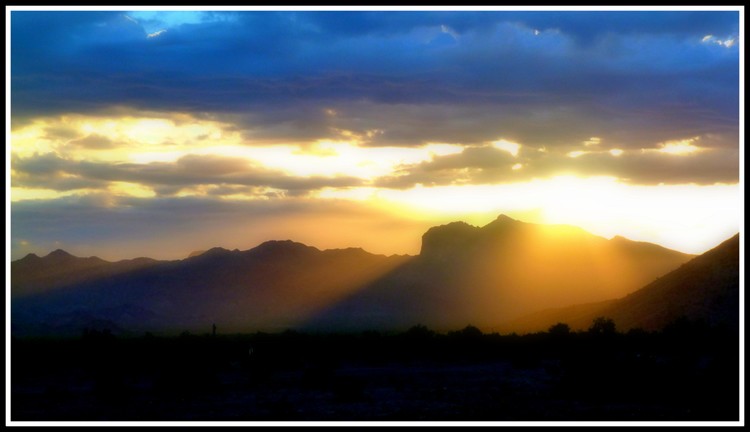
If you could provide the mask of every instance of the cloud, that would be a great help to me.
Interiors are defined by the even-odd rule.
[[[153,38],[158,37],[167,32],[167,30],[166,29],[163,29],[147,34],[147,38]]]
[[[419,184],[426,186],[432,186],[454,184],[473,184],[509,182],[515,180],[513,167],[517,164],[516,158],[506,150],[490,145],[489,146],[473,147],[466,148],[460,153],[441,156],[435,156],[432,160],[415,164],[402,165],[392,176],[385,176],[376,180],[375,185],[381,187],[399,189],[407,189]]]
[[[580,154],[575,164],[598,157],[581,151],[621,149],[621,165],[635,152],[678,137],[717,136],[709,147],[727,150],[713,154],[728,155],[739,143],[739,51],[732,38],[739,28],[739,15],[735,12],[340,12],[250,12],[223,14],[133,16],[137,24],[118,13],[23,12],[11,14],[11,100],[14,125],[43,116],[98,115],[116,106],[124,112],[184,113],[191,118],[214,118],[241,134],[244,145],[292,144],[311,149],[319,140],[348,141],[364,147],[419,147],[432,142],[453,142],[467,147],[466,156],[500,137],[532,149],[545,148],[558,165],[571,166],[566,154]],[[162,190],[175,189],[185,180],[189,185],[225,183],[241,186],[263,185],[284,190],[302,190],[322,184],[356,184],[355,180],[298,178],[249,166],[246,171],[197,180],[180,170],[180,164],[145,166],[121,164],[112,169],[122,180],[158,183]],[[447,182],[453,174],[462,179],[513,179],[533,173],[538,162],[520,150],[518,160],[501,164],[502,171],[472,166],[445,168],[437,182]],[[411,173],[429,183],[425,165],[381,181],[408,184]],[[460,34],[460,42],[430,44],[425,35],[441,33],[449,40]],[[709,49],[701,40],[707,35],[722,35],[722,49]],[[84,146],[97,146],[96,138],[58,136]],[[165,28],[169,34],[148,40],[143,36]],[[111,181],[88,175],[85,181]],[[665,170],[661,181],[674,182]],[[508,169],[519,162],[524,169]]]
[[[599,137],[590,137],[590,138],[582,142],[586,146],[595,146],[601,144],[601,138]]]
[[[266,168],[252,161],[242,158],[207,155],[186,155],[174,162],[156,162],[144,164],[95,162],[83,160],[79,161],[61,158],[53,153],[24,158],[13,156],[11,166],[13,170],[12,185],[16,187],[51,189],[61,191],[80,189],[104,189],[112,182],[124,182],[142,185],[155,190],[161,194],[173,195],[183,190],[203,186],[241,186],[257,188],[244,190],[264,191],[269,188],[278,189],[293,195],[304,194],[310,191],[328,187],[344,188],[361,185],[363,180],[351,177],[326,177],[320,176],[300,177],[287,174],[281,171]]]
[[[689,139],[669,141],[659,144],[659,148],[655,151],[666,154],[675,155],[686,155],[704,150],[704,149],[693,144],[701,138],[699,137],[694,137]]]
[[[67,142],[67,145],[81,148],[93,150],[102,149],[110,149],[114,148],[118,145],[110,139],[102,135],[96,134],[91,134],[83,138],[71,140]]]
[[[501,139],[492,143],[495,148],[506,151],[512,155],[517,156],[520,148],[522,148],[520,144]]]
[[[735,44],[736,40],[736,36],[729,36],[724,40],[717,38],[711,34],[704,36],[701,40],[702,43],[707,43],[711,42],[727,48],[731,48]]]
[[[444,33],[450,35],[454,40],[458,40],[461,36],[454,30],[451,27],[441,24],[440,28],[442,33]]]
[[[550,177],[557,173],[571,173],[581,177],[594,176],[612,176],[626,183],[644,185],[669,184],[693,184],[708,185],[718,183],[736,183],[739,179],[738,150],[728,150],[720,149],[679,157],[656,151],[639,151],[617,152],[618,148],[610,151],[594,152],[563,161],[561,157],[553,155],[529,163],[529,169],[525,170],[528,175],[538,178]]]
[[[594,115],[606,125],[632,131],[642,118],[622,115],[643,112],[665,113],[647,129],[665,128],[678,121],[703,128],[705,134],[738,120],[738,51],[710,52],[690,41],[708,34],[722,34],[739,25],[736,12],[588,13],[561,12],[527,13],[505,12],[358,13],[252,12],[231,14],[232,19],[195,20],[169,27],[169,37],[144,38],[145,30],[118,14],[17,12],[12,13],[11,82],[15,123],[29,116],[75,112],[94,113],[117,104],[141,110],[184,111],[195,113],[239,113],[249,120],[260,118],[274,122],[261,125],[248,121],[248,133],[259,137],[277,135],[279,140],[326,136],[330,119],[314,114],[323,108],[346,109],[348,104],[380,110],[396,110],[405,105],[436,114],[428,121],[441,121],[438,111],[487,111],[477,122],[481,131],[508,117],[536,116],[541,141],[546,124],[578,129],[579,141],[605,130],[589,131],[569,117]],[[381,113],[361,112],[357,119],[340,117],[337,128],[355,131],[375,128],[385,130],[381,142],[422,141],[424,128],[401,121],[358,129],[356,122]],[[460,44],[425,46],[419,32],[443,26],[461,36]],[[507,121],[506,136],[531,135],[525,125]],[[455,121],[442,128],[455,137],[472,128]],[[45,36],[31,30],[45,27]],[[167,14],[158,23],[167,23]],[[535,37],[532,29],[542,29]]]
[[[477,184],[499,184],[549,178],[564,174],[586,177],[609,176],[627,183],[643,185],[692,183],[697,184],[734,183],[739,180],[739,149],[701,148],[700,152],[682,151],[677,158],[673,152],[664,150],[676,145],[686,146],[683,141],[664,142],[653,148],[625,151],[619,148],[596,150],[578,150],[565,153],[560,151],[551,152],[521,151],[517,158],[491,145],[465,148],[462,153],[443,156],[435,156],[432,160],[419,163],[402,165],[394,174],[377,179],[376,185],[384,188],[407,189],[419,184],[426,186]]]
[[[579,150],[577,151],[573,151],[566,154],[566,156],[570,157],[571,158],[576,158],[586,154],[590,152],[584,151]]]

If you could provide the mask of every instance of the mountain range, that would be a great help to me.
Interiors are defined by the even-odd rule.
[[[320,331],[399,330],[419,323],[440,330],[456,329],[471,324],[486,330],[533,331],[549,322],[564,319],[577,326],[576,315],[584,322],[594,314],[606,314],[622,321],[623,328],[631,325],[658,326],[678,312],[706,314],[728,311],[738,298],[738,251],[725,244],[697,258],[650,243],[636,242],[620,237],[606,239],[572,226],[530,224],[502,215],[482,228],[459,222],[431,228],[423,235],[421,252],[417,256],[375,255],[358,248],[322,250],[291,241],[270,241],[245,251],[218,248],[195,252],[183,260],[161,261],[146,258],[109,262],[95,257],[79,258],[59,249],[42,258],[32,254],[11,263],[11,327],[14,335],[80,333],[82,327],[107,327],[118,331],[203,332],[215,324],[223,331],[275,331],[291,328]],[[715,299],[717,305],[698,310],[679,298],[700,298],[700,305],[708,304],[706,298]],[[680,304],[677,312],[662,312],[665,307]]]
[[[619,329],[625,331],[636,328],[647,330],[659,330],[683,317],[701,321],[714,326],[718,325],[739,329],[739,233],[709,251],[691,260],[639,290],[619,299],[541,311],[504,324],[501,328],[519,332],[531,332],[542,331],[557,323],[564,322],[574,330],[585,330],[597,316],[610,317]]]

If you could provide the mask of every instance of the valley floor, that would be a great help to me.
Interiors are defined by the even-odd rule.
[[[739,421],[739,357],[735,334],[705,330],[700,334],[692,334],[693,328],[669,334],[590,335],[586,334],[510,336],[484,335],[467,332],[439,336],[424,330],[386,336],[375,333],[344,336],[315,336],[293,333],[274,335],[203,336],[118,338],[100,334],[65,340],[13,339],[11,362],[11,420],[16,421],[531,421]]]

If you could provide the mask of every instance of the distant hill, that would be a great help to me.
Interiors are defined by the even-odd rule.
[[[198,256],[206,252],[205,250],[198,250],[191,252],[188,256],[188,258],[190,258]]]
[[[206,331],[214,323],[223,331],[278,330],[288,328],[327,330],[399,329],[421,323],[435,329],[456,329],[471,324],[490,331],[500,323],[543,309],[601,301],[625,296],[693,258],[689,255],[648,243],[636,242],[619,237],[609,240],[570,226],[554,226],[524,223],[502,215],[482,228],[458,222],[431,228],[424,234],[419,257],[374,255],[358,248],[322,250],[291,241],[270,241],[245,251],[215,248],[175,261],[158,261],[142,258],[111,263],[95,257],[79,258],[58,250],[43,258],[32,255],[11,263],[13,334],[67,332],[87,321],[137,331]]]
[[[423,235],[421,252],[418,257],[316,317],[308,323],[311,328],[332,329],[348,327],[352,329],[404,327],[419,323],[438,329],[456,329],[471,324],[490,331],[499,323],[542,309],[617,298],[630,293],[689,260],[692,256],[649,243],[635,242],[619,237],[609,240],[589,233],[577,227],[526,223],[502,215],[482,228],[459,222],[431,228]]]
[[[80,258],[72,255],[63,250],[58,249],[43,257],[31,254],[11,263],[11,292],[13,297],[21,297],[45,292],[107,277],[111,277],[138,269],[155,265],[160,262],[149,258],[139,258],[114,262],[109,262],[96,257]]]
[[[61,251],[50,254],[63,259],[26,257],[13,263],[12,285],[17,292],[12,303],[12,325],[15,333],[71,333],[73,324],[84,327],[83,322],[99,323],[108,322],[125,329],[174,331],[210,329],[214,322],[222,331],[239,331],[247,328],[277,330],[294,326],[325,304],[335,301],[410,259],[407,255],[389,257],[371,254],[359,249],[321,250],[290,241],[269,241],[247,251],[214,248],[192,257],[177,261],[149,261],[149,265],[133,266],[125,272],[127,262],[111,263],[95,258],[78,258]]]
[[[612,318],[618,329],[624,331],[634,328],[657,330],[683,317],[693,320],[700,320],[713,325],[726,325],[732,328],[739,328],[739,233],[709,251],[695,258],[639,290],[617,300],[541,311],[507,323],[502,327],[506,331],[516,331],[521,333],[547,330],[553,324],[563,322],[578,330],[586,329],[597,315]]]

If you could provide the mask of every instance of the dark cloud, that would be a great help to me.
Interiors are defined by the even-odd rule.
[[[630,110],[593,101],[582,101],[576,105],[543,104],[544,95],[515,95],[511,93],[505,96],[507,103],[458,105],[442,104],[386,104],[367,102],[340,103],[325,106],[336,111],[335,116],[326,115],[323,107],[299,108],[294,119],[288,111],[273,110],[247,116],[235,115],[230,118],[245,131],[244,136],[252,143],[258,141],[284,142],[323,139],[343,139],[339,131],[346,130],[360,137],[363,145],[374,146],[417,146],[432,142],[443,142],[470,145],[478,145],[503,138],[533,147],[555,147],[565,149],[579,145],[592,136],[598,136],[616,147],[637,149],[652,147],[659,142],[704,134],[716,135],[715,145],[736,149],[739,138],[736,119],[725,118],[708,109],[693,104],[677,105],[658,104],[641,110]]]
[[[458,154],[453,154],[435,157],[431,160],[412,165],[403,165],[391,176],[387,176],[377,180],[376,184],[381,187],[401,189],[411,188],[417,184],[428,186],[475,183],[482,183],[487,172],[500,173],[506,173],[504,177],[495,177],[491,183],[498,183],[502,181],[513,181],[512,167],[517,161],[509,152],[492,147],[471,147]]]
[[[580,44],[588,44],[613,34],[660,35],[702,37],[707,34],[737,35],[739,28],[739,12],[696,11],[671,12],[667,11],[625,11],[617,13],[604,11],[586,11],[561,13],[550,11],[546,12],[516,12],[512,14],[517,20],[532,28],[543,29],[558,29],[562,32],[572,35]]]
[[[555,173],[567,171],[584,176],[614,176],[627,183],[652,185],[662,183],[669,184],[693,183],[697,184],[732,183],[739,181],[739,155],[737,150],[714,149],[685,155],[674,155],[662,153],[654,150],[642,152],[628,152],[616,157],[606,152],[588,154],[562,161],[562,157],[550,157],[545,160],[530,164],[528,175],[532,176],[545,177]]]
[[[127,182],[140,184],[152,188],[159,193],[169,195],[175,194],[185,188],[196,186],[242,186],[280,189],[293,195],[304,194],[310,191],[327,187],[343,188],[361,185],[363,180],[351,177],[298,177],[257,165],[245,159],[220,156],[202,155],[187,155],[174,162],[156,162],[145,164],[80,161],[65,159],[51,153],[24,158],[13,156],[12,165],[14,171],[13,186],[51,189],[61,191],[89,188],[100,189],[105,187],[111,182]]]
[[[693,183],[697,184],[736,183],[739,179],[739,153],[737,149],[708,148],[684,155],[676,155],[659,152],[657,148],[627,151],[618,156],[613,155],[606,148],[601,150],[600,146],[584,150],[581,145],[577,150],[589,152],[574,158],[560,151],[543,152],[533,149],[522,149],[516,158],[503,150],[492,147],[467,148],[461,153],[434,157],[432,160],[410,165],[403,165],[393,175],[380,178],[375,182],[380,187],[406,189],[419,184],[430,186],[472,184],[497,184],[548,178],[558,175],[575,173],[580,176],[613,176],[627,183],[644,185]],[[518,163],[518,169],[512,169]]]
[[[117,144],[110,139],[104,136],[97,134],[91,134],[83,138],[68,141],[66,145],[70,146],[93,150],[109,149],[117,147]]]
[[[738,127],[738,45],[730,48],[699,42],[705,34],[735,38],[739,24],[737,12],[267,12],[215,14],[198,23],[175,25],[158,37],[147,38],[143,25],[127,19],[123,13],[57,12],[11,12],[11,93],[15,124],[30,116],[68,112],[95,113],[117,104],[144,110],[211,112],[226,115],[242,113],[247,135],[277,141],[331,137],[331,119],[320,114],[323,108],[371,107],[338,120],[338,127],[351,130],[374,127],[385,132],[372,142],[409,145],[430,141],[478,142],[499,131],[529,142],[542,142],[565,124],[572,134],[592,134],[587,128],[614,129],[626,139],[638,134],[660,135],[672,128],[695,128],[706,134]],[[452,118],[445,113],[480,113],[474,117]],[[398,111],[390,116],[382,111]]]
[[[80,134],[77,129],[67,126],[53,126],[45,128],[45,137],[52,140],[71,140],[80,136]]]
[[[432,11],[410,12],[362,12],[342,11],[336,12],[300,13],[288,14],[294,17],[293,21],[304,21],[314,34],[350,37],[381,36],[404,34],[419,28],[446,25],[460,35],[471,31],[486,33],[499,23],[510,22],[541,30],[555,29],[573,35],[583,43],[614,33],[697,35],[701,37],[707,33],[738,32],[738,13],[716,12],[623,11],[615,13],[604,11],[516,11],[448,12]]]

